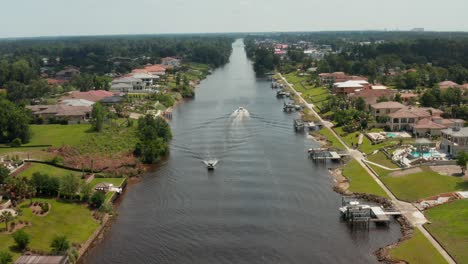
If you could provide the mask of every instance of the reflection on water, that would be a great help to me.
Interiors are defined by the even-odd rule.
[[[389,229],[372,226],[370,232],[352,231],[339,218],[338,208],[341,202],[340,196],[332,191],[332,181],[327,171],[327,165],[316,165],[307,158],[306,150],[317,145],[304,134],[295,134],[292,124],[297,115],[282,113],[282,103],[277,100],[268,80],[256,78],[251,65],[246,57],[242,42],[238,41],[233,44],[234,49],[229,64],[217,70],[203,82],[197,90],[196,98],[175,108],[171,124],[174,134],[170,158],[155,171],[145,176],[142,182],[130,188],[119,208],[116,221],[106,238],[86,259],[86,263],[377,263],[372,253],[375,249],[396,241],[399,235],[399,226],[393,222]],[[203,161],[216,158],[220,162],[213,172],[208,171]],[[247,112],[239,111],[240,106]]]

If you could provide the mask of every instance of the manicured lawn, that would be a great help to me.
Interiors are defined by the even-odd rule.
[[[386,193],[382,189],[374,180],[370,174],[354,159],[346,164],[343,168],[343,175],[349,179],[350,185],[349,190],[353,192],[360,193],[366,193],[373,194],[384,197],[388,197]]]
[[[432,245],[416,227],[412,238],[403,242],[397,247],[390,250],[390,254],[392,258],[400,260],[404,260],[412,264],[442,264],[447,262],[445,260]]]
[[[16,220],[30,221],[33,225],[23,228],[26,233],[30,235],[30,241],[29,248],[46,252],[50,252],[50,244],[53,238],[58,235],[65,235],[71,243],[84,243],[98,227],[99,223],[93,219],[91,211],[83,205],[76,204],[57,201],[53,199],[33,199],[38,201],[47,202],[51,204],[50,212],[45,216],[34,216],[28,206],[29,201],[22,204],[23,215]],[[10,235],[2,235],[0,237],[0,250],[7,250],[14,245]]]
[[[344,132],[342,128],[343,127],[335,127],[334,129],[337,134],[341,137],[346,144],[350,147],[353,145],[351,144],[357,144],[358,142],[359,132],[347,133]]]
[[[443,246],[455,259],[459,263],[468,263],[468,199],[460,200],[450,203],[435,207],[426,211],[426,216],[432,223],[424,225],[428,230]]]
[[[87,133],[91,126],[88,124],[79,124],[75,125],[31,125],[32,135],[31,141],[24,146],[37,145],[51,145],[57,147],[64,145],[68,145],[75,146],[79,144],[81,139],[85,137]]]
[[[81,176],[81,173],[79,172],[67,170],[44,164],[36,163],[32,163],[30,167],[19,174],[18,176],[21,176],[29,178],[35,173],[38,172],[47,174],[50,176],[60,177],[65,175],[68,174],[72,174],[77,176]]]
[[[432,171],[429,167],[421,166],[422,172],[414,173],[401,176],[387,176],[393,171],[389,171],[376,166],[370,165],[379,175],[382,180],[399,199],[407,201],[414,201],[444,193],[462,190],[468,190],[468,182],[456,177],[441,175],[439,173]]]
[[[96,178],[92,180],[90,184],[94,187],[96,184],[104,182],[110,183],[114,185],[114,187],[120,187],[125,179],[126,178]]]
[[[400,167],[391,161],[383,152],[380,151],[375,154],[367,156],[367,159],[371,161],[387,167],[390,168],[398,168]]]
[[[107,192],[105,195],[105,201],[106,203],[110,203],[111,201],[111,200],[115,194],[115,192]]]
[[[338,140],[330,130],[326,128],[322,128],[318,133],[326,137],[327,139],[331,144],[334,148],[340,149],[342,150],[346,149],[344,145]]]

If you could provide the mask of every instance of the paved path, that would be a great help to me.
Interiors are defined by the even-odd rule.
[[[364,162],[366,162],[366,163],[374,165],[387,170],[394,171],[399,171],[403,169],[399,168],[390,168],[377,163],[373,162],[369,160],[365,159]]]
[[[449,264],[457,264],[454,260],[444,249],[427,231],[423,226],[427,221],[425,217],[415,206],[410,203],[398,200],[394,195],[372,170],[370,170],[364,162],[365,158],[364,154],[357,150],[349,148],[339,135],[332,129],[333,124],[327,121],[324,121],[318,113],[314,110],[312,105],[307,102],[281,74],[279,74],[280,77],[285,83],[308,109],[316,116],[319,121],[321,121],[325,128],[329,130],[343,145],[350,154],[350,156],[356,160],[371,176],[375,181],[385,192],[388,195],[395,206],[408,220],[411,224],[420,230],[429,241],[444,258]]]

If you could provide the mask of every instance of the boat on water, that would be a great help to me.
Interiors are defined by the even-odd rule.
[[[205,165],[206,165],[208,170],[214,170],[216,167],[217,162],[218,164],[218,160],[206,160],[208,161],[204,161]]]

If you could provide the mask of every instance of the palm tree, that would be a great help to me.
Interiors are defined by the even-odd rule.
[[[6,230],[8,230],[8,223],[14,219],[13,214],[12,216],[11,212],[7,211],[3,211],[1,215],[0,216],[0,222],[5,222]]]

